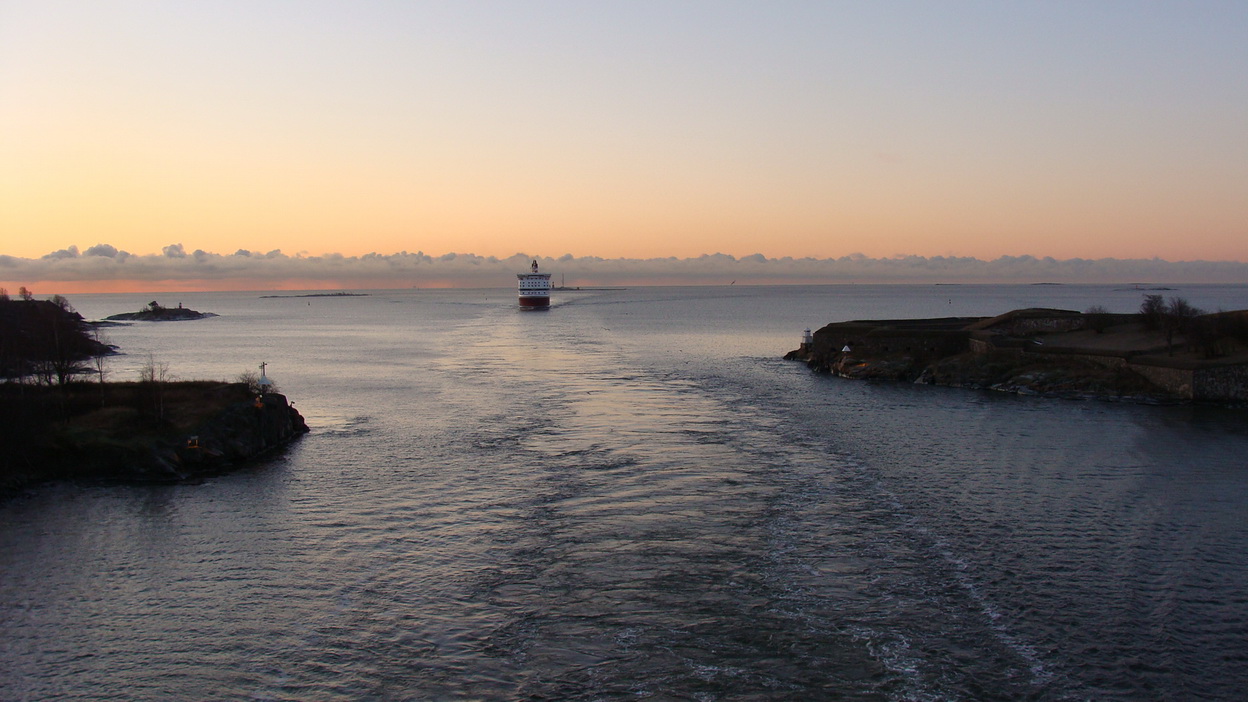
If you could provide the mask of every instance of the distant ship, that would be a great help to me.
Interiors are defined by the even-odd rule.
[[[551,286],[551,273],[540,273],[538,263],[534,260],[531,266],[531,272],[517,274],[518,282],[518,294],[519,304],[522,309],[545,309],[549,307]]]

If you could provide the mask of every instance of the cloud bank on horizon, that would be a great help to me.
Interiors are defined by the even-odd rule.
[[[321,289],[370,289],[428,287],[508,287],[515,281],[511,276],[535,260],[569,286],[620,285],[694,285],[763,284],[1064,282],[1073,283],[1248,283],[1248,263],[1228,261],[1169,261],[1158,259],[1059,259],[1026,255],[995,258],[900,256],[879,259],[857,254],[834,258],[769,258],[759,254],[742,257],[716,253],[689,258],[656,258],[638,259],[564,255],[553,258],[520,253],[504,258],[455,252],[437,256],[421,252],[373,253],[360,256],[286,254],[279,250],[264,252],[241,250],[228,254],[186,249],[181,243],[165,246],[160,254],[135,255],[105,243],[80,250],[75,245],[32,259],[0,254],[0,284],[15,288],[23,284],[57,292],[83,292],[120,289],[118,283],[130,290]]]

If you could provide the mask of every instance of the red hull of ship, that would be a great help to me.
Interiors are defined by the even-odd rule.
[[[528,297],[522,296],[518,298],[520,307],[532,309],[537,308],[549,308],[549,297]]]

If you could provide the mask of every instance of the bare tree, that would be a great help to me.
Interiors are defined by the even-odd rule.
[[[1235,344],[1232,334],[1234,323],[1234,315],[1220,310],[1216,313],[1204,315],[1194,319],[1189,330],[1185,335],[1187,342],[1191,348],[1201,350],[1205,358],[1213,358],[1226,355],[1232,352]]]
[[[236,376],[236,382],[245,384],[251,394],[255,395],[267,393],[280,392],[280,388],[269,378],[267,387],[262,387],[260,383],[260,375],[254,371],[245,371]]]
[[[83,362],[86,356],[83,352],[85,339],[81,318],[67,299],[59,294],[51,297],[48,301],[56,307],[52,314],[48,315],[49,330],[51,334],[51,345],[49,357],[47,361],[58,385],[65,385],[76,375],[87,372],[87,367]]]
[[[107,349],[110,345],[107,337],[99,326],[94,326],[92,330],[91,334],[94,341],[98,344],[97,352],[93,359],[100,385],[101,405],[105,404],[105,387],[107,371],[108,371],[106,362],[108,355]]]
[[[157,360],[150,351],[144,364],[140,369],[140,382],[153,383],[163,383],[168,381],[169,377],[169,363]]]
[[[1161,328],[1162,323],[1162,319],[1166,313],[1167,307],[1163,296],[1159,294],[1145,295],[1140,308],[1140,313],[1144,327],[1150,330],[1156,330]]]
[[[1100,305],[1095,305],[1088,308],[1084,314],[1087,319],[1087,324],[1095,333],[1100,334],[1109,326],[1111,319],[1109,311],[1104,307]]]
[[[1171,297],[1165,309],[1165,313],[1162,320],[1162,325],[1165,332],[1169,354],[1173,356],[1174,348],[1174,338],[1176,334],[1184,336],[1185,340],[1192,335],[1198,318],[1203,315],[1203,311],[1193,306],[1182,297]]]
[[[1248,314],[1241,312],[1224,313],[1223,325],[1222,327],[1226,335],[1240,344],[1248,346]]]
[[[147,395],[158,422],[162,422],[164,418],[163,411],[163,402],[164,386],[170,379],[168,363],[157,359],[149,352],[146,362],[140,369],[139,373],[141,386],[147,391],[142,394]]]

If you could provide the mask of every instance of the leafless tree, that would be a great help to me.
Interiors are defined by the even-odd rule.
[[[1109,326],[1111,319],[1109,311],[1104,307],[1100,305],[1095,305],[1088,308],[1084,314],[1087,319],[1087,324],[1095,333],[1100,334]]]
[[[1169,355],[1173,355],[1174,349],[1174,338],[1176,334],[1182,335],[1186,338],[1192,336],[1199,317],[1204,314],[1202,310],[1193,306],[1182,297],[1171,297],[1165,308],[1165,313],[1162,320],[1162,326],[1165,331]]]
[[[251,394],[262,394],[262,390],[267,393],[280,392],[278,386],[270,378],[268,387],[262,388],[260,384],[260,375],[254,371],[246,371],[239,374],[236,378],[236,382],[245,384]]]
[[[94,341],[98,344],[97,353],[93,358],[100,386],[101,400],[102,406],[105,402],[105,389],[106,377],[108,372],[107,363],[108,352],[106,350],[110,345],[107,336],[98,325],[92,328],[91,335]]]
[[[163,402],[164,386],[170,380],[169,366],[167,362],[157,360],[153,354],[149,353],[146,361],[139,371],[140,383],[146,391],[144,395],[150,400],[151,408],[154,412],[158,422],[162,422],[164,418],[163,411]]]
[[[1160,329],[1162,324],[1162,319],[1166,313],[1167,307],[1163,296],[1159,294],[1145,295],[1140,308],[1140,313],[1145,329],[1154,330]]]
[[[90,355],[84,351],[87,341],[82,320],[68,300],[60,295],[53,295],[48,301],[55,307],[45,316],[51,344],[45,361],[48,370],[47,375],[48,383],[54,376],[58,385],[65,385],[76,376],[89,371],[85,361]],[[50,308],[42,308],[46,311]]]

